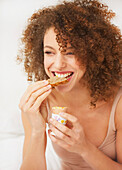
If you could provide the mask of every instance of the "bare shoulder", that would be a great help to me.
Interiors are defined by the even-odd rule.
[[[121,128],[122,130],[122,94],[117,105],[116,110],[115,123],[116,121],[116,128],[117,130]]]
[[[122,151],[121,153],[122,149],[122,143],[121,145],[122,137],[122,96],[121,96],[117,105],[116,110],[115,123],[116,121],[116,128],[117,132],[116,137],[116,148],[117,158],[117,162],[121,163],[122,165]]]

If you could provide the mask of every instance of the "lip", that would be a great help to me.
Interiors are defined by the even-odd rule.
[[[67,77],[67,79],[69,83],[72,78],[74,74],[75,73],[71,71],[61,71],[63,72],[55,71],[51,71],[53,76],[55,76],[54,72],[55,73],[61,74],[72,73],[73,73],[68,79]],[[68,84],[68,83],[67,82],[67,84]]]
[[[67,79],[69,81],[70,81],[72,77],[72,76]]]
[[[72,72],[74,71],[61,71],[63,72],[59,71],[51,71],[52,73],[55,72],[59,74],[73,73]]]
[[[71,71],[61,71],[63,72],[55,71],[51,71],[53,76],[55,76],[55,73],[60,74],[61,74],[73,73],[71,76],[71,78],[70,77],[68,78],[67,79],[69,82],[72,77],[72,75],[75,73]]]

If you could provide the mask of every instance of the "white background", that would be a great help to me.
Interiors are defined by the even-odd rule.
[[[56,0],[0,0],[0,170],[17,170],[21,162],[21,157],[23,141],[21,137],[24,133],[21,120],[21,116],[20,111],[18,107],[19,102],[22,95],[26,89],[28,85],[26,79],[26,75],[23,70],[22,66],[16,64],[16,60],[17,52],[19,48],[19,40],[21,36],[23,30],[27,22],[27,18],[29,18],[33,12],[42,7],[55,4],[59,1]],[[106,2],[109,6],[109,8],[113,10],[116,14],[116,16],[112,22],[116,25],[122,30],[122,0],[104,0],[101,2]]]

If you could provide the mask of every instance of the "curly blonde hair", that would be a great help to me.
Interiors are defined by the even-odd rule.
[[[46,8],[40,9],[36,12],[28,19],[28,23],[26,28],[23,33],[22,42],[24,44],[24,48],[22,48],[22,53],[18,55],[17,60],[24,63],[25,72],[28,74],[28,80],[32,81],[33,77],[35,81],[41,80],[47,78],[44,67],[44,63],[43,41],[46,30],[51,27],[55,27],[56,38],[61,50],[65,51],[67,46],[67,42],[69,42],[73,48],[77,60],[82,64],[86,65],[86,72],[84,76],[84,79],[89,90],[92,98],[92,104],[94,104],[98,99],[107,100],[113,95],[112,87],[120,86],[121,66],[121,40],[121,34],[119,28],[110,22],[115,15],[115,13],[110,10],[108,10],[108,6],[99,2],[98,0],[75,0],[71,2],[65,1],[55,6],[53,6]]]

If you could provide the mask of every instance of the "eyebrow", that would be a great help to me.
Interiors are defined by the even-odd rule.
[[[44,46],[44,48],[46,48],[55,49],[53,47],[49,46]],[[65,48],[68,50],[68,49],[72,49],[74,48],[70,46],[70,47]]]
[[[49,46],[44,46],[44,48],[48,48],[55,49],[53,47]]]

